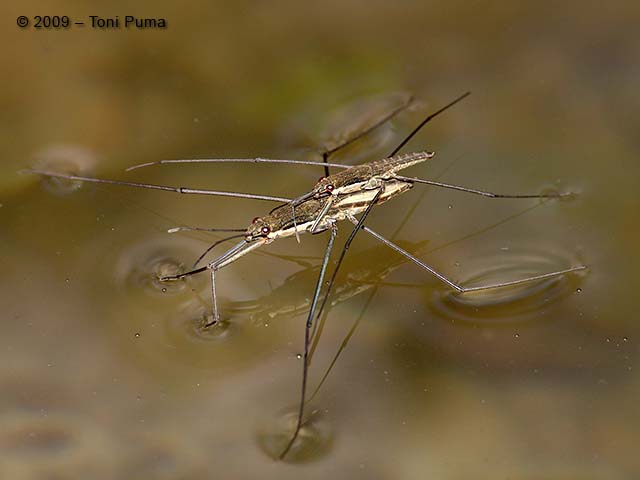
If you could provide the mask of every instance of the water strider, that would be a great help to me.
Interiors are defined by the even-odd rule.
[[[413,255],[365,225],[364,222],[374,205],[381,204],[411,189],[416,184],[428,184],[493,198],[558,198],[571,194],[505,195],[417,178],[400,176],[397,171],[428,160],[435,155],[431,152],[420,152],[402,155],[395,155],[428,121],[467,96],[468,92],[427,117],[387,158],[351,167],[327,162],[330,155],[363,135],[358,135],[323,153],[323,162],[269,159],[185,159],[154,162],[134,166],[130,169],[161,163],[231,162],[240,163],[284,163],[322,166],[327,174],[329,167],[342,168],[341,172],[323,178],[308,192],[293,199],[247,193],[195,189],[94,178],[37,170],[28,170],[32,173],[71,180],[95,182],[161,190],[184,194],[195,194],[254,199],[283,203],[268,214],[254,219],[244,233],[242,241],[206,265],[178,275],[163,277],[163,281],[178,280],[209,269],[211,277],[213,316],[212,324],[219,320],[215,282],[216,272],[254,250],[281,238],[306,233],[318,234],[329,229],[330,237],[327,243],[306,322],[301,393],[296,425],[287,444],[278,457],[283,460],[294,444],[303,425],[309,358],[309,350],[315,317],[320,315],[328,298],[342,260],[358,231],[362,230],[433,275],[459,294],[506,287],[550,278],[588,268],[582,265],[510,281],[472,287],[464,287],[426,264]],[[329,261],[338,230],[337,223],[346,219],[355,225],[341,252],[319,308],[320,295]],[[403,109],[398,109],[366,131],[372,130]],[[355,217],[362,214],[359,220]],[[227,239],[239,237],[235,235]]]

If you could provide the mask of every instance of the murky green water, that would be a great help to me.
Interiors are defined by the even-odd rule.
[[[636,447],[640,432],[637,315],[639,217],[638,68],[637,5],[619,2],[606,9],[535,4],[333,4],[156,5],[139,5],[140,15],[168,18],[165,31],[19,30],[11,20],[21,14],[124,15],[115,5],[100,13],[63,1],[58,12],[39,11],[37,6],[4,6],[3,55],[1,193],[0,478],[327,478],[634,478],[640,471]],[[200,326],[211,315],[207,275],[169,286],[155,281],[156,276],[184,269],[217,237],[199,232],[166,234],[174,226],[242,227],[274,206],[266,202],[180,195],[107,186],[46,181],[16,172],[33,165],[108,178],[293,197],[309,189],[321,173],[312,168],[277,165],[156,166],[124,174],[125,166],[162,159],[203,156],[317,159],[320,148],[361,129],[411,92],[419,98],[415,107],[332,160],[357,163],[383,156],[427,113],[468,90],[472,96],[428,126],[404,151],[431,149],[438,153],[431,163],[406,171],[412,175],[504,193],[575,190],[577,197],[564,201],[496,200],[420,186],[373,211],[369,225],[434,267],[468,286],[586,264],[590,271],[532,285],[463,297],[452,296],[438,281],[362,234],[349,252],[311,364],[310,394],[347,337],[346,347],[308,407],[309,420],[288,462],[276,462],[268,455],[285,443],[299,395],[304,322],[327,235],[283,240],[218,272],[222,324],[205,331]],[[345,241],[350,227],[343,225],[338,241]]]

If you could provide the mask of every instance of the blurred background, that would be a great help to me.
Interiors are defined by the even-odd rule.
[[[639,3],[528,2],[181,2],[91,3],[70,1],[2,3],[2,51],[0,198],[0,312],[0,477],[5,478],[183,479],[220,478],[417,478],[626,479],[639,475],[639,323],[637,318],[640,163],[638,159]],[[45,180],[18,171],[30,167],[115,179],[293,197],[309,190],[321,173],[317,168],[280,165],[162,165],[125,173],[129,165],[169,158],[258,156],[318,160],[323,149],[367,127],[414,94],[413,106],[331,160],[354,164],[386,156],[425,115],[470,89],[473,95],[429,124],[403,151],[434,150],[437,157],[406,174],[502,193],[577,192],[563,201],[499,200],[422,186],[372,211],[368,225],[464,285],[482,284],[586,264],[590,271],[532,285],[456,298],[438,281],[362,234],[348,253],[311,365],[310,393],[314,391],[341,345],[347,345],[309,406],[302,437],[285,461],[273,460],[291,428],[299,392],[305,316],[327,235],[282,240],[221,270],[218,279],[223,323],[203,331],[210,304],[207,275],[169,286],[155,281],[158,274],[185,269],[220,235],[166,232],[177,225],[243,228],[275,205],[253,200],[188,196],[102,185]],[[166,29],[20,29],[17,16],[62,15],[90,23],[89,15],[166,19]],[[342,225],[338,246],[351,229]]]

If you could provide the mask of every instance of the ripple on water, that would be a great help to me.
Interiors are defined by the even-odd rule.
[[[179,311],[171,313],[168,319],[165,323],[168,337],[175,340],[179,339],[191,343],[216,343],[225,342],[238,333],[239,325],[223,317],[216,323],[212,325],[213,317],[211,307],[203,302],[190,301],[183,305]]]
[[[214,378],[220,379],[237,371],[241,371],[251,364],[260,363],[273,346],[269,337],[260,330],[225,314],[224,304],[221,305],[221,318],[217,324],[206,326],[211,320],[210,304],[196,294],[188,294],[188,298],[174,306],[148,317],[139,315],[134,318],[145,318],[142,323],[133,327],[139,336],[135,337],[135,349],[138,355],[142,355],[155,364],[165,365],[169,368],[178,370],[186,375],[200,375],[204,372],[214,372]],[[131,324],[127,322],[127,329],[131,332]]]
[[[160,277],[175,275],[187,271],[187,266],[179,259],[184,257],[185,249],[179,238],[158,237],[149,239],[141,243],[133,245],[123,251],[116,263],[114,271],[114,280],[119,287],[132,293],[143,292],[148,295],[174,295],[183,292],[189,288],[189,284],[193,285],[201,275],[194,275],[188,279],[172,281],[160,281]]]
[[[533,282],[505,287],[461,294],[447,290],[438,289],[434,292],[429,304],[432,311],[441,318],[481,325],[494,324],[518,323],[536,319],[538,312],[575,292],[584,271],[578,271],[555,277]],[[517,253],[510,250],[474,259],[473,266],[467,265],[465,270],[466,277],[459,278],[459,284],[467,287],[471,287],[519,279],[565,269],[581,263],[565,256],[539,252]]]
[[[81,147],[70,145],[59,145],[55,146],[51,146],[35,154],[33,164],[36,169],[72,175],[81,175],[85,176],[92,171],[97,161],[95,154],[91,151]],[[42,177],[42,183],[47,191],[57,195],[65,195],[73,192],[81,188],[83,182],[51,177]]]
[[[330,452],[334,438],[334,433],[329,422],[319,410],[309,412],[297,438],[283,460],[288,463],[305,463],[315,461],[324,457]],[[256,440],[260,449],[267,455],[275,460],[280,460],[280,456],[290,441],[297,423],[298,407],[292,407],[274,417],[270,417],[257,431]]]

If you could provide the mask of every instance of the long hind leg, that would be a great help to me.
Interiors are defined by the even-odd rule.
[[[529,199],[559,198],[575,196],[574,192],[558,193],[536,194],[505,194],[495,193],[467,187],[435,181],[398,175],[394,175],[393,178],[403,181],[414,183],[423,184],[470,193],[490,198]]]
[[[502,282],[474,287],[464,287],[455,282],[409,253],[394,243],[388,240],[368,227],[363,225],[361,229],[368,233],[378,240],[397,252],[404,256],[423,269],[427,271],[456,291],[460,293],[466,293],[484,290],[500,288],[532,282],[564,275],[568,273],[587,269],[587,265],[579,265],[556,271],[509,281]],[[353,217],[348,220],[355,224],[359,222]]]

